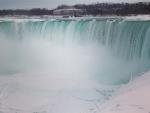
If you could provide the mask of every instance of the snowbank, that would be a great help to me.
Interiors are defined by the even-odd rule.
[[[120,91],[118,96],[117,96],[111,101],[105,105],[103,107],[102,113],[150,113],[150,81],[150,72],[149,72],[145,74],[136,79],[130,83],[122,89]]]

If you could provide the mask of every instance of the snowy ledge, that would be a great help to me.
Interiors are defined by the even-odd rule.
[[[91,16],[75,17],[70,17],[66,18],[55,16],[45,16],[47,17],[43,16],[45,17],[35,16],[8,16],[0,17],[0,22],[7,21],[26,21],[30,20],[31,21],[44,21],[48,20],[52,21],[59,20],[69,20],[78,21],[83,20],[87,21],[88,19],[88,21],[93,20],[107,20],[105,19],[112,20],[117,19],[121,20],[132,21],[150,21],[150,15],[139,15],[123,16],[115,16],[112,15],[108,16],[97,16],[95,17]]]
[[[150,96],[150,72],[148,72],[143,75],[139,77],[130,83],[122,89],[120,91],[118,95],[119,96],[114,97],[110,102],[104,105],[102,110],[101,113],[150,113],[150,100],[149,102]]]

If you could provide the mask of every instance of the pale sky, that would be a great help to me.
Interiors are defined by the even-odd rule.
[[[71,5],[83,3],[87,4],[101,2],[139,2],[146,1],[150,2],[150,0],[0,0],[0,9],[22,9],[29,8],[27,9],[32,8],[47,8],[49,9],[54,8],[59,5],[64,4]]]

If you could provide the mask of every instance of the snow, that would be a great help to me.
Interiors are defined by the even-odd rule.
[[[48,20],[52,21],[61,20],[74,20],[78,21],[83,20],[100,20],[111,19],[109,20],[114,19],[123,19],[127,21],[149,21],[150,19],[150,15],[135,15],[123,16],[119,16],[111,15],[113,16],[108,15],[110,16],[94,16],[96,17],[91,16],[75,17],[63,18],[62,16],[58,17],[60,16],[42,16],[44,17],[38,16],[8,16],[0,17],[0,22],[7,21],[11,21],[20,22],[29,20],[32,21],[43,21]]]
[[[119,94],[115,97],[113,99],[103,106],[103,110],[101,110],[101,113],[150,113],[150,100],[149,102],[150,94],[150,72],[147,73],[139,77],[133,81],[122,88],[120,90],[118,93]]]
[[[144,21],[149,21],[150,19],[150,15],[133,15],[129,16],[125,16],[124,19],[134,21],[134,20],[137,21],[141,21],[139,20]]]

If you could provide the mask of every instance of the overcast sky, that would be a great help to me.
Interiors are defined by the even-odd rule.
[[[89,3],[104,2],[133,2],[148,1],[150,2],[150,0],[0,0],[0,9],[20,9],[29,8],[27,9],[32,8],[38,8],[36,7],[43,8],[47,8],[49,9],[54,8],[59,5],[64,4],[70,5],[82,3],[89,4]]]

